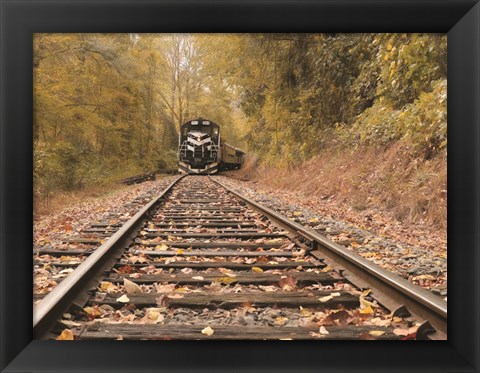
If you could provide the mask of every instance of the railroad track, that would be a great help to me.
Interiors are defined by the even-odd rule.
[[[87,340],[110,339],[446,339],[446,302],[365,260],[319,235],[228,189],[213,178],[201,176],[188,176],[176,180],[124,225],[116,228],[114,235],[94,251],[34,307],[34,335],[36,339],[73,339]]]

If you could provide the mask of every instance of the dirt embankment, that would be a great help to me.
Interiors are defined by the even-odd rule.
[[[345,220],[358,220],[375,225],[374,216],[379,213],[388,218],[405,226],[418,227],[446,240],[447,208],[447,164],[445,155],[440,155],[434,158],[427,160],[412,156],[412,151],[404,144],[398,143],[388,148],[361,147],[349,150],[327,149],[317,156],[300,166],[281,169],[263,166],[256,159],[250,158],[239,172],[230,172],[228,176],[251,181],[259,188],[294,192],[298,196],[320,201],[319,203],[338,207],[339,218]]]

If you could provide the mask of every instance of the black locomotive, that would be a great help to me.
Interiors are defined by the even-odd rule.
[[[221,140],[219,125],[209,120],[199,118],[187,122],[181,126],[179,137],[179,152],[178,156],[180,172],[192,174],[213,174],[221,170],[240,168],[244,160],[244,152],[232,146]]]

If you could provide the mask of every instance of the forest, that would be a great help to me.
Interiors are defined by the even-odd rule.
[[[447,133],[447,37],[443,34],[35,34],[33,42],[34,162],[34,196],[40,201],[46,201],[58,191],[78,190],[91,185],[101,185],[145,171],[171,171],[176,169],[179,126],[187,120],[201,116],[220,123],[225,139],[246,151],[268,169],[291,170],[313,161],[326,152],[334,158],[339,154],[364,154],[366,148],[384,153],[396,146],[398,150],[391,156],[408,160],[403,165],[411,175],[405,182],[411,190],[419,189],[435,176],[430,169],[421,166],[435,160],[440,165],[438,199],[445,207],[446,179]],[[384,189],[393,187],[397,181],[386,174],[379,178]],[[425,207],[420,206],[419,214],[424,213]]]

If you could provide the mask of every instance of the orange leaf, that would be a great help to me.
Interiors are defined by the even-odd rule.
[[[68,329],[64,329],[60,335],[55,339],[58,340],[74,340],[74,336],[72,331]]]

